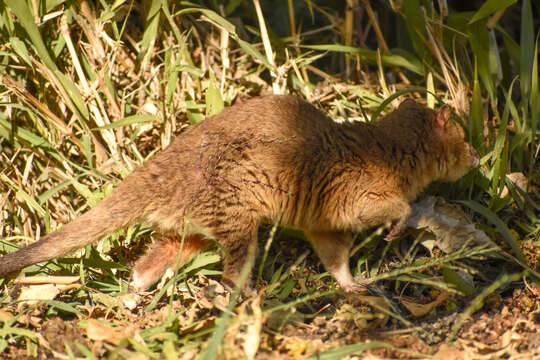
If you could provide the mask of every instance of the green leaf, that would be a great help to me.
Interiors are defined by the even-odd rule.
[[[492,171],[493,171],[491,179],[492,185],[492,192],[493,194],[497,193],[500,185],[504,183],[506,177],[508,162],[507,164],[509,149],[509,145],[507,139],[507,131],[498,131],[492,154],[492,164],[493,162]],[[507,99],[500,122],[500,129],[506,129],[509,119],[510,111],[510,107],[512,104],[512,95],[515,82],[513,80],[506,98]]]
[[[90,207],[94,207],[99,201],[103,199],[104,195],[101,191],[93,192],[85,185],[77,181],[74,181],[73,184],[74,187],[80,195],[82,195],[90,206]]]
[[[147,53],[150,48],[151,44],[156,41],[158,34],[159,24],[160,20],[159,11],[161,8],[161,0],[152,0],[150,10],[147,15],[146,22],[145,30],[143,36],[140,47],[140,52],[137,57],[139,61],[142,60]]]
[[[238,6],[242,4],[243,0],[230,0],[226,6],[224,11],[227,16],[231,14]]]
[[[537,37],[534,55],[531,78],[531,92],[530,96],[531,116],[531,127],[530,125],[531,133],[531,149],[537,149],[537,136],[536,136],[540,122],[540,94],[538,76],[539,78],[538,69],[538,53],[539,49],[538,44],[539,38]],[[529,165],[529,169],[531,178],[534,171],[535,163],[539,160],[533,156],[531,156]],[[540,32],[539,35],[540,38]]]
[[[267,60],[254,46],[247,42],[239,38],[234,25],[230,22],[215,12],[211,10],[202,8],[188,8],[180,10],[177,14],[180,15],[196,12],[200,12],[206,16],[216,24],[220,26],[226,30],[235,41],[237,41],[241,48],[249,55],[264,65],[267,69],[274,70],[274,68]]]
[[[5,327],[1,328],[0,329],[0,337],[3,337],[11,335],[15,335],[27,337],[35,341],[38,339],[36,334],[33,332],[29,330],[12,327],[3,326]]]
[[[90,349],[88,349],[85,345],[78,343],[75,344],[75,345],[82,355],[84,355],[87,359],[92,360],[97,360],[97,357],[92,353]]]
[[[41,217],[45,217],[46,213],[44,209],[35,201],[35,199],[20,188],[17,187],[18,189],[16,193],[16,196],[25,202],[28,206],[36,211]]]
[[[137,114],[139,115],[134,115],[126,117],[125,118],[103,126],[92,129],[95,130],[102,130],[109,129],[118,128],[135,124],[145,123],[152,122],[158,122],[161,120],[155,116],[147,114]]]
[[[489,36],[487,26],[487,19],[480,21],[478,21],[468,26],[468,34],[470,43],[474,53],[477,65],[477,70],[479,75],[491,98],[496,100],[495,83],[494,79],[498,76],[497,54],[496,53]]]
[[[218,254],[210,252],[203,252],[195,257],[183,270],[184,273],[189,273],[195,270],[203,268],[211,264],[217,263],[222,259]]]
[[[52,70],[59,70],[51,57],[38,29],[33,17],[34,13],[30,8],[27,1],[15,0],[4,0],[10,10],[13,11],[21,23],[23,29],[26,31],[38,54],[47,67]]]
[[[45,300],[40,302],[63,311],[67,313],[70,313],[82,317],[85,316],[74,307],[65,302],[61,301],[51,300]]]
[[[510,6],[517,2],[517,0],[487,0],[475,14],[469,22],[470,25],[475,22],[483,19],[501,10],[505,9]]]
[[[58,79],[68,94],[70,99],[73,103],[77,109],[85,119],[89,119],[89,113],[85,103],[82,96],[72,80],[68,78],[62,73],[58,70],[54,70],[54,74]]]
[[[167,78],[166,87],[166,103],[168,107],[171,103],[172,99],[178,85],[179,72],[177,69],[181,62],[182,61],[180,56],[176,56],[176,62],[172,67],[170,63],[172,56],[171,58],[172,49],[168,49],[166,53],[165,62],[165,67],[164,74]]]
[[[0,114],[0,127],[4,127],[8,132],[8,134],[13,134],[17,137],[29,143],[33,147],[37,147],[42,148],[46,150],[52,154],[57,159],[62,161],[66,159],[55,150],[52,145],[42,138],[29,131],[17,126],[18,127],[12,128],[11,122],[6,119],[3,114]],[[9,141],[9,137],[4,138]]]
[[[424,42],[427,38],[427,33],[425,25],[424,15],[419,0],[408,0],[403,2],[403,16],[415,51],[419,58],[425,61],[431,59],[431,55]]]
[[[5,2],[8,6],[15,14],[19,20],[22,26],[27,33],[36,51],[46,67],[50,69],[60,82],[69,95],[71,100],[81,115],[87,119],[89,115],[88,111],[80,94],[71,80],[68,80],[66,76],[60,72],[49,52],[48,48],[43,40],[33,17],[33,12],[26,1],[16,0],[5,0]]]
[[[236,34],[236,29],[234,25],[230,22],[215,12],[209,9],[201,8],[188,8],[180,10],[177,14],[180,15],[196,12],[199,12],[203,14],[230,33]]]
[[[483,107],[481,91],[478,79],[478,75],[477,66],[475,66],[474,81],[470,115],[470,134],[469,132],[470,141],[475,149],[480,150],[482,154],[484,149],[483,134],[484,125],[483,112]]]
[[[424,69],[419,60],[413,55],[401,49],[393,49],[390,54],[381,54],[381,57],[383,64],[405,68],[418,74],[423,75],[424,73]],[[376,64],[378,55],[377,51],[361,48],[336,44],[323,44],[319,45],[300,45],[300,47],[318,50],[338,52],[342,52],[357,55],[363,60],[372,64]]]
[[[83,152],[87,161],[88,165],[91,169],[95,169],[93,159],[92,144],[91,139],[89,135],[85,133],[81,137],[81,143],[83,147]]]
[[[220,113],[224,108],[224,102],[222,98],[219,90],[216,86],[216,80],[213,71],[210,70],[210,81],[208,87],[206,91],[206,118]]]
[[[511,274],[503,273],[496,281],[486,288],[471,302],[469,307],[463,312],[457,321],[453,325],[450,340],[454,339],[457,333],[464,323],[477,311],[482,308],[483,305],[486,298],[497,291],[498,288],[505,286],[511,282],[518,281],[523,278],[524,274],[522,273]]]
[[[163,1],[162,9],[166,19],[174,33],[176,41],[179,46],[179,50],[174,49],[180,59],[189,65],[193,65],[193,61],[189,50],[187,44],[187,38],[190,32],[190,29],[186,34],[182,34],[179,28],[175,17],[171,14],[169,10],[169,6],[170,2],[166,1]]]
[[[467,296],[474,294],[476,290],[474,285],[464,280],[457,272],[450,268],[445,265],[442,270],[443,276],[446,283],[454,285],[456,289],[460,291]]]
[[[260,62],[262,64],[268,69],[272,70],[274,68],[268,61],[265,56],[264,56],[251,44],[243,40],[236,36],[235,39],[243,50],[249,55]]]
[[[204,71],[194,66],[188,65],[179,65],[172,70],[176,71],[185,72],[191,75],[195,78],[199,78],[203,77],[204,73]]]
[[[520,52],[521,50],[519,44],[505,31],[501,28],[497,28],[498,32],[502,34],[503,38],[504,48],[516,69],[519,67],[520,61]],[[516,71],[512,73],[517,73],[517,69]]]
[[[387,343],[378,341],[370,341],[372,342],[361,343],[350,345],[340,347],[314,354],[309,358],[316,360],[338,360],[343,358],[349,355],[359,355],[363,353],[368,350],[382,348],[396,349],[393,346]]]
[[[20,56],[29,66],[32,66],[30,57],[27,49],[25,44],[19,38],[13,37],[10,40],[11,45],[16,54]]]
[[[203,121],[206,117],[201,113],[201,109],[203,109],[205,105],[200,105],[196,103],[193,99],[192,100],[187,92],[186,95],[186,114],[191,125],[192,124],[196,124]]]
[[[521,51],[520,58],[520,77],[522,96],[524,97],[528,97],[531,90],[531,81],[533,60],[534,54],[533,54],[535,46],[534,41],[534,29],[533,12],[531,6],[530,0],[523,0],[522,4],[521,19],[521,30],[520,47]]]
[[[419,88],[413,87],[415,88],[407,88],[396,92],[391,95],[382,102],[372,115],[371,118],[371,122],[376,122],[380,114],[386,107],[389,104],[395,99],[405,94],[415,92],[426,92],[428,91],[424,88]],[[441,99],[434,94],[430,94],[432,95],[441,103],[442,103]]]
[[[46,0],[44,1],[45,5],[45,12],[49,12],[58,6],[66,2],[66,0]],[[44,14],[39,14],[42,15]]]

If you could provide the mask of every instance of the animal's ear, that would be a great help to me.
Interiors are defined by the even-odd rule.
[[[434,125],[436,129],[443,130],[447,127],[446,126],[450,120],[451,110],[449,106],[448,105],[444,105],[443,107],[436,112]]]
[[[414,100],[410,98],[408,98],[406,99],[400,103],[399,108],[416,107],[418,106],[417,102]]]

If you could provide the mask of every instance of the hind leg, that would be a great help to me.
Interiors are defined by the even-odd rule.
[[[158,281],[169,268],[174,269],[178,261],[178,257],[182,240],[180,236],[173,236],[166,239],[155,244],[136,262],[133,270],[129,288],[133,292],[139,292],[145,290]],[[192,234],[185,237],[179,264],[180,267],[188,262],[201,251],[205,249],[208,243],[202,234]]]

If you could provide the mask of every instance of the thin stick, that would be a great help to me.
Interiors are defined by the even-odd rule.
[[[390,53],[389,47],[388,47],[378,23],[375,13],[372,8],[368,0],[363,0],[365,5],[368,16],[375,32],[378,40],[378,42],[384,53]],[[398,70],[398,75],[402,81],[408,85],[411,83],[401,70]]]

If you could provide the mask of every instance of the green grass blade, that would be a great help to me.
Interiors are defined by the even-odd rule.
[[[403,2],[403,14],[406,26],[414,48],[416,53],[420,59],[427,62],[431,59],[431,55],[425,44],[425,41],[428,37],[425,25],[424,15],[420,4],[420,0],[409,0]]]
[[[10,40],[11,45],[16,54],[20,56],[27,64],[27,65],[32,66],[30,56],[27,49],[25,44],[20,39],[16,37],[12,37]]]
[[[538,79],[539,75],[538,70],[538,55],[539,49],[538,45],[539,43],[540,31],[536,40],[533,63],[531,79],[531,92],[530,96],[531,116],[531,127],[530,125],[531,133],[531,152],[534,153],[537,151],[537,136],[536,136],[540,122],[540,98],[539,83]],[[529,166],[529,176],[531,179],[534,171],[535,162],[539,160],[535,156],[531,156]]]
[[[468,24],[471,24],[485,18],[501,10],[503,10],[517,2],[517,0],[487,0],[475,14]]]
[[[421,63],[416,56],[405,51],[396,49],[389,54],[380,54],[383,64],[405,68],[420,75],[424,75],[424,69]],[[376,64],[378,55],[377,51],[361,48],[336,44],[321,44],[319,45],[300,45],[301,47],[316,50],[340,52],[357,55],[363,60],[372,64]]]
[[[528,97],[531,90],[531,80],[534,51],[534,28],[533,13],[530,0],[523,0],[522,4],[521,19],[521,30],[520,47],[521,51],[520,58],[520,76],[522,96],[524,97]]]
[[[410,87],[412,88],[407,88],[396,92],[391,95],[385,99],[373,113],[371,117],[371,122],[376,122],[381,113],[386,107],[389,104],[395,99],[405,94],[415,92],[426,92],[428,91],[424,88],[416,87]],[[443,102],[442,101],[439,97],[434,94],[430,94],[432,95],[441,103]]]
[[[199,12],[205,15],[209,19],[225,29],[235,41],[237,41],[241,48],[248,54],[253,58],[257,60],[265,66],[268,70],[274,70],[274,68],[268,61],[265,56],[261,53],[251,44],[246,41],[242,40],[237,34],[235,26],[230,22],[215,12],[211,10],[202,8],[186,8],[178,12],[179,15],[191,13],[195,12]]]
[[[236,36],[234,38],[243,50],[253,58],[257,60],[262,64],[268,69],[272,70],[274,68],[268,61],[264,55],[257,50],[253,45],[243,40]]]
[[[82,97],[71,80],[68,80],[66,76],[60,72],[55,62],[49,53],[47,45],[45,44],[33,17],[33,12],[29,7],[27,1],[13,0],[5,0],[6,3],[16,15],[25,31],[26,31],[40,58],[43,62],[54,74],[66,90],[70,96],[71,100],[77,108],[77,109],[86,120],[89,116],[89,114]]]
[[[206,116],[209,117],[220,113],[224,108],[224,102],[221,96],[220,90],[216,85],[216,80],[213,71],[210,70],[210,82],[206,91]]]
[[[363,343],[344,346],[337,348],[318,353],[311,356],[310,359],[319,360],[338,360],[343,358],[349,355],[359,355],[369,350],[383,348],[388,348],[393,349],[393,346],[387,343],[378,341],[373,341],[371,342]]]
[[[518,260],[525,264],[526,262],[524,257],[518,244],[512,235],[506,224],[493,212],[489,209],[473,201],[458,201],[467,206],[476,212],[480,214],[486,218],[490,223],[494,225],[505,241],[511,248],[514,254]]]
[[[158,34],[160,19],[160,12],[162,4],[162,0],[152,0],[151,4],[150,9],[145,20],[146,21],[146,25],[141,44],[140,49],[140,53],[136,56],[140,62],[146,55],[150,48],[151,44],[155,42],[157,38]]]
[[[469,135],[471,143],[475,149],[479,150],[480,154],[484,154],[484,144],[483,140],[484,122],[483,107],[481,90],[478,78],[477,66],[475,66],[474,81],[470,115],[470,130]]]
[[[476,67],[479,75],[492,100],[496,100],[495,83],[494,79],[498,76],[498,68],[497,59],[498,55],[490,40],[487,27],[487,18],[476,22],[468,26],[468,33],[469,39],[476,61]]]
[[[131,125],[152,122],[160,122],[160,119],[155,116],[147,114],[137,114],[139,115],[134,115],[126,117],[125,118],[103,126],[96,128],[92,130],[101,130],[118,128]]]
[[[496,280],[496,281],[486,288],[472,301],[470,305],[461,315],[452,328],[452,333],[450,337],[450,340],[454,338],[459,330],[470,316],[480,309],[481,309],[483,305],[485,300],[488,296],[492,294],[498,289],[510,283],[510,282],[517,281],[523,277],[523,273],[520,273],[509,275],[505,273]]]
[[[28,1],[14,0],[5,0],[5,2],[9,8],[13,11],[21,23],[22,26],[27,33],[38,54],[48,68],[52,70],[59,70],[49,53],[47,47],[43,41],[37,25],[36,24],[33,17],[33,12],[28,5]]]

